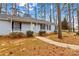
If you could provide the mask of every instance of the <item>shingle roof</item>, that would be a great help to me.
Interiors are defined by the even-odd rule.
[[[0,20],[11,21],[11,20],[14,21],[24,22],[28,22],[39,23],[49,24],[53,24],[53,23],[43,20],[41,20],[37,19],[37,20],[31,17],[24,17],[14,16],[10,15],[0,14]]]

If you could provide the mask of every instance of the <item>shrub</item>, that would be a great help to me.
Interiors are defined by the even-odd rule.
[[[29,32],[28,30],[26,34],[27,36],[28,37],[33,37],[33,33],[35,32],[29,30]]]
[[[25,34],[21,32],[13,32],[9,34],[10,38],[21,38],[25,37]]]
[[[39,35],[42,36],[46,35],[46,31],[39,31]]]
[[[79,35],[79,32],[76,32],[76,35]]]

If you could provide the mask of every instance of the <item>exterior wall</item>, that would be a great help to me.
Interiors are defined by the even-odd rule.
[[[50,32],[54,32],[55,27],[53,26],[55,25],[51,25],[51,30],[47,29],[47,25],[46,27],[46,31],[49,33]],[[48,28],[49,28],[49,27],[48,26]]]
[[[35,28],[34,32],[38,33],[40,30],[40,25],[38,23]]]
[[[26,31],[31,30],[36,33],[38,33],[41,29],[40,28],[40,24],[35,24],[37,25],[32,24],[22,23],[22,27],[21,31],[24,33],[26,33]],[[50,32],[54,32],[54,25],[51,25],[51,30],[48,29],[47,31],[47,26],[45,26],[45,31]]]
[[[24,33],[26,33],[26,31],[31,30],[31,24],[23,23],[22,24],[21,31]]]
[[[51,32],[54,32],[55,26],[53,25],[51,25]]]
[[[11,27],[12,29],[11,25],[11,22],[7,21],[0,21],[0,35],[5,35],[11,32]]]
[[[5,35],[11,32],[12,31],[12,27],[11,22],[7,21],[0,21],[0,35]],[[22,23],[21,27],[22,25],[21,30],[21,32],[26,33],[26,31],[31,30],[35,32],[36,33],[38,33],[41,29],[40,28],[40,24],[36,24],[36,25],[28,23]],[[45,31],[49,32],[53,32],[54,30],[54,25],[51,25],[51,30],[47,30],[47,26],[45,27]]]
[[[22,23],[22,27],[21,31],[24,33],[26,33],[26,31],[31,30],[37,33],[40,31],[40,25],[37,24],[37,25],[32,24]]]

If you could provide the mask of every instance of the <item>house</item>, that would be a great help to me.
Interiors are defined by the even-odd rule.
[[[35,20],[34,18],[30,17],[22,17],[9,15],[4,14],[0,14],[0,35],[5,35],[10,33],[11,32],[21,32],[26,33],[26,31],[31,30],[35,32],[36,33],[37,33],[41,30],[45,30],[47,32],[53,32],[54,30],[54,24],[50,22],[43,20],[38,20],[40,19]]]

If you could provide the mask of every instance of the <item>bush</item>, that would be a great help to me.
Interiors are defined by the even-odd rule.
[[[33,33],[35,32],[29,30],[29,32],[28,30],[26,34],[27,36],[28,37],[33,37]]]
[[[22,38],[27,36],[23,33],[21,32],[20,32],[13,32],[9,34],[10,38]]]
[[[39,35],[42,36],[46,35],[46,31],[39,31]]]
[[[79,35],[79,32],[76,32],[76,35]]]

